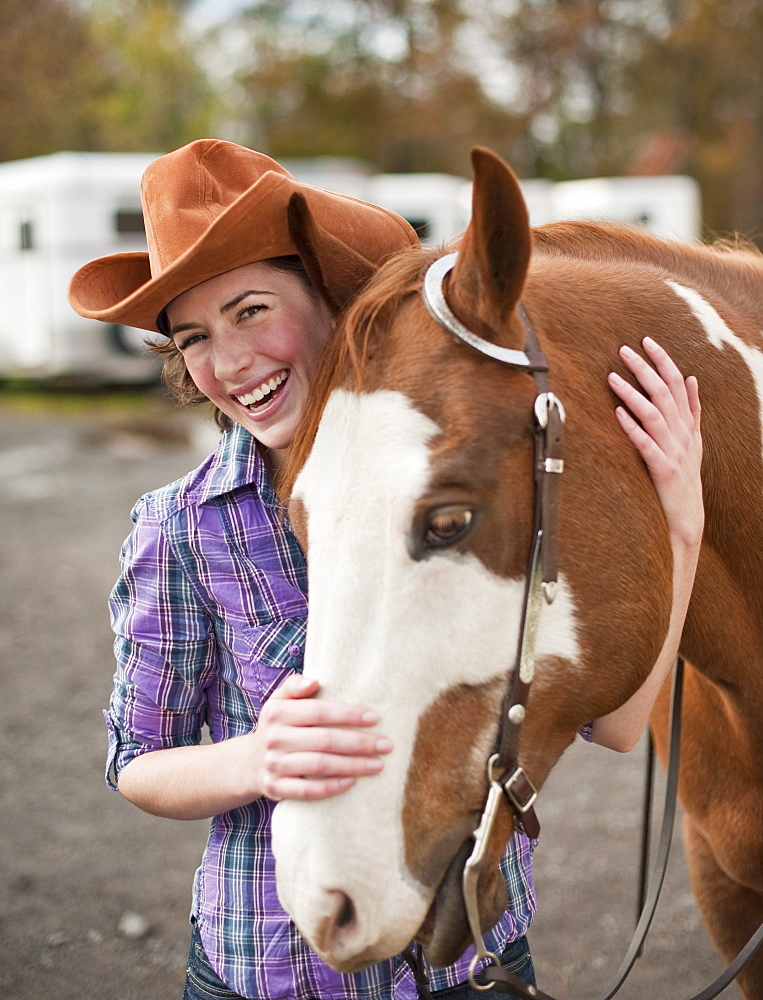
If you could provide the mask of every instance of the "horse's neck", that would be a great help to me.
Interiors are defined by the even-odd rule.
[[[723,298],[734,308],[746,315],[763,317],[763,255],[752,249],[726,249],[662,240],[636,228],[584,222],[567,222],[539,227],[533,231],[534,251],[541,256],[559,256],[584,261],[619,262],[650,266],[662,270],[679,282]]]

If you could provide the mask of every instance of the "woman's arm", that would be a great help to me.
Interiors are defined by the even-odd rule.
[[[651,475],[666,517],[673,557],[673,600],[667,635],[656,664],[639,690],[618,709],[594,722],[591,741],[622,752],[632,749],[638,741],[647,723],[655,700],[676,659],[693,585],[704,525],[704,512],[700,471],[702,456],[700,425],[700,407],[697,382],[693,375],[685,379],[666,352],[649,338],[643,340],[643,348],[653,367],[628,347],[621,348],[621,358],[645,391],[644,395],[615,373],[609,374],[609,386],[625,405],[617,407],[616,414],[624,431],[638,450]]]
[[[377,714],[365,708],[313,699],[319,683],[299,675],[287,679],[264,704],[256,731],[214,744],[176,747],[140,754],[124,767],[118,781],[119,791],[129,800],[148,813],[175,819],[204,819],[249,803],[260,797],[316,799],[338,794],[351,786],[358,777],[378,773],[383,765],[381,756],[391,750],[391,742],[376,732],[366,731],[379,722]]]

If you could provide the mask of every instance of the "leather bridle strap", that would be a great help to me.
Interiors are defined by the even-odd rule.
[[[468,329],[452,312],[445,298],[443,283],[459,256],[451,254],[434,262],[425,275],[422,291],[423,302],[432,317],[458,341],[514,370],[526,372],[534,378],[538,391],[533,409],[535,418],[533,471],[535,486],[533,538],[525,580],[525,590],[517,656],[504,701],[495,753],[488,763],[489,792],[479,827],[475,832],[473,849],[464,866],[463,887],[466,913],[476,950],[469,972],[470,983],[478,989],[491,988],[476,982],[474,972],[484,957],[499,966],[498,957],[485,950],[479,919],[477,884],[486,859],[487,848],[501,799],[505,796],[510,804],[516,827],[532,838],[538,837],[541,828],[533,807],[538,793],[518,762],[520,737],[535,666],[535,650],[543,598],[550,604],[555,597],[558,571],[557,532],[559,479],[563,468],[564,408],[549,390],[547,376],[548,364],[522,306],[517,310],[525,328],[527,352],[511,350],[483,339]]]
[[[504,701],[495,757],[490,764],[490,783],[497,781],[511,805],[517,827],[533,839],[538,838],[540,826],[533,807],[537,792],[518,762],[520,737],[535,666],[535,648],[542,603],[541,596],[550,604],[556,595],[558,568],[558,509],[559,483],[563,469],[564,407],[550,391],[547,375],[548,364],[524,309],[520,303],[517,313],[524,324],[527,350],[519,351],[502,347],[473,333],[452,312],[445,297],[443,282],[458,260],[458,253],[452,253],[436,260],[427,270],[422,289],[423,302],[430,315],[458,341],[514,370],[526,372],[534,378],[538,391],[534,406],[534,470],[535,492],[533,537],[526,576],[518,655]]]

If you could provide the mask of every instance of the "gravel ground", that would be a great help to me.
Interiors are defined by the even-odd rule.
[[[163,485],[192,468],[211,447],[215,432],[197,416],[180,413],[150,395],[139,402],[118,396],[108,408],[50,397],[36,404],[0,396],[0,719],[2,746],[0,754],[0,889],[1,899],[0,997],[16,1000],[144,1000],[180,998],[187,950],[190,883],[205,841],[206,822],[184,823],[148,817],[106,789],[102,778],[106,736],[99,712],[108,702],[112,669],[111,636],[105,611],[106,597],[116,575],[119,546],[129,530],[130,506],[144,490]],[[551,776],[540,802],[543,838],[535,859],[540,912],[530,936],[541,988],[561,999],[599,996],[618,966],[633,926],[644,748],[624,757],[580,744],[571,749]],[[704,930],[687,883],[678,842],[648,945],[621,997],[625,1000],[690,997],[710,982],[723,968]],[[733,985],[722,996],[740,997]]]

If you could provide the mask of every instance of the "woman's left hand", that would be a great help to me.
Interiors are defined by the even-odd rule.
[[[704,524],[704,511],[701,478],[702,444],[700,429],[700,407],[697,382],[693,375],[685,379],[668,354],[650,338],[645,338],[642,345],[649,362],[628,347],[621,348],[620,357],[646,395],[615,373],[609,375],[609,386],[623,403],[615,410],[621,426],[640,454],[654,482],[667,522],[673,559],[673,597],[669,626],[659,657],[643,684],[622,706],[593,722],[592,741],[617,750],[626,752],[635,746],[646,724],[658,693],[675,662],[696,572]]]
[[[702,441],[700,429],[700,405],[697,381],[693,376],[685,378],[664,349],[648,337],[641,342],[650,364],[629,347],[620,348],[620,357],[644,391],[645,395],[616,373],[610,373],[608,381],[610,387],[623,403],[615,411],[621,426],[640,454],[652,478],[665,514],[672,544],[699,548],[704,525],[704,511],[700,473],[702,457]]]

